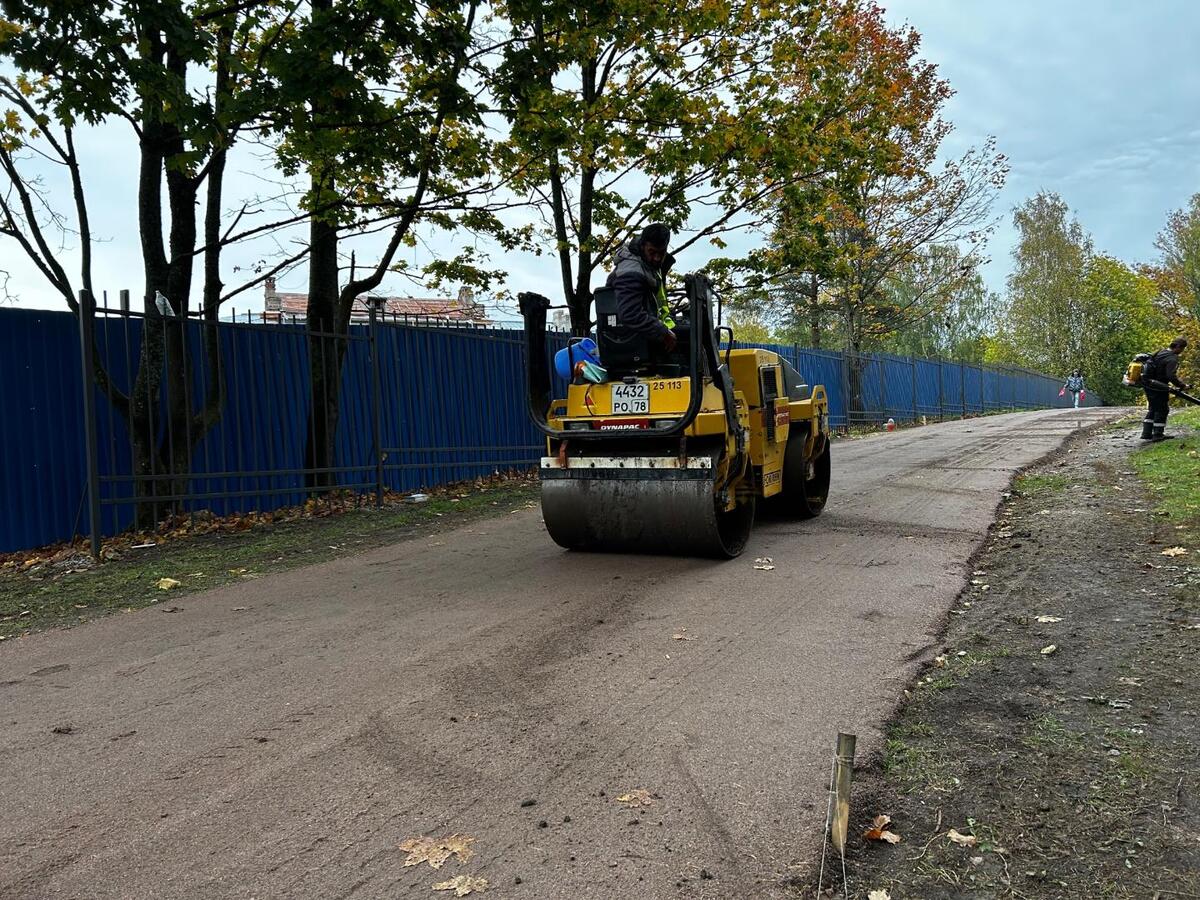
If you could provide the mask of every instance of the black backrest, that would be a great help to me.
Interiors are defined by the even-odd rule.
[[[603,286],[594,292],[598,349],[602,364],[613,378],[643,370],[650,365],[652,348],[647,336],[619,324],[615,289]]]

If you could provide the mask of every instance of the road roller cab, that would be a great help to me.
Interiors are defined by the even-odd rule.
[[[601,290],[596,297],[598,353],[608,379],[600,384],[577,379],[552,395],[544,324],[550,301],[536,294],[519,295],[526,333],[527,392],[531,418],[547,438],[547,452],[540,465],[543,516],[550,535],[558,544],[571,549],[734,557],[743,551],[759,502],[774,506],[783,514],[804,518],[819,515],[826,502],[830,480],[828,402],[823,386],[808,386],[798,372],[775,352],[759,349],[732,349],[732,331],[722,328],[731,346],[721,350],[712,320],[713,287],[704,276],[688,275],[683,300],[674,311],[678,345],[671,354],[619,326],[612,298]]]

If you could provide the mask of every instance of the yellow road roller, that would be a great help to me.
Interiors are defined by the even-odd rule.
[[[540,461],[542,515],[551,538],[564,548],[589,551],[637,552],[732,558],[743,552],[759,503],[786,517],[807,518],[821,514],[830,486],[828,397],[822,385],[809,386],[790,364],[773,351],[733,348],[733,331],[712,325],[713,286],[705,276],[692,274],[672,311],[678,343],[671,352],[618,324],[614,292],[606,288],[595,292],[596,338],[599,366],[569,365],[570,383],[552,397],[552,371],[546,333],[547,298],[530,292],[518,295],[524,321],[528,409],[533,422],[546,435],[546,455]],[[588,339],[571,338],[566,357]]]

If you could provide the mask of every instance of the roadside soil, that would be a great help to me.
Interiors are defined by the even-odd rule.
[[[272,522],[273,514],[198,522],[208,533],[196,533],[184,521],[176,534],[124,535],[106,543],[99,565],[88,554],[86,543],[7,554],[0,566],[0,642],[49,628],[76,625],[110,613],[160,604],[166,607],[183,595],[278,573],[463,526],[476,520],[534,507],[539,490],[534,475],[524,474],[457,484],[426,492],[422,503],[396,497],[379,509],[363,498],[316,503],[316,512]]]
[[[1177,507],[1164,509],[1134,471],[1135,423],[1126,423],[1073,439],[1064,451],[1018,478],[974,563],[973,579],[949,615],[941,652],[911,689],[887,732],[884,750],[857,764],[846,866],[849,897],[890,898],[1200,898],[1200,555],[1192,522],[1180,521]],[[841,863],[828,851],[822,896],[843,896]],[[1154,452],[1196,456],[1200,435],[1184,428],[1179,439]],[[895,844],[863,837],[877,815],[891,816],[887,828],[902,838]],[[818,895],[816,871],[800,895]]]

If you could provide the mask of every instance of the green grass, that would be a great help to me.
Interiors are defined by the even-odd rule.
[[[43,566],[28,573],[0,574],[0,640],[49,627],[72,625],[107,613],[159,604],[166,607],[178,596],[344,556],[525,507],[537,499],[537,486],[527,482],[514,482],[467,491],[459,498],[435,496],[423,504],[398,504],[379,509],[370,506],[333,516],[260,526],[237,534],[216,533],[175,540],[78,572],[55,571]],[[179,587],[163,591],[156,586],[161,577],[179,580]]]
[[[1150,488],[1157,502],[1157,510],[1170,525],[1184,526],[1179,532],[1183,543],[1200,541],[1200,406],[1172,413],[1168,429],[1177,439],[1147,446],[1132,454],[1133,467]]]
[[[955,787],[962,768],[961,764],[956,765],[943,746],[931,740],[937,734],[933,726],[920,722],[909,721],[905,724],[895,724],[889,728],[885,738],[883,768],[885,775],[904,793],[932,791],[947,792]]]
[[[1017,492],[1026,497],[1037,497],[1060,492],[1066,489],[1070,483],[1065,475],[1032,474],[1019,476],[1013,484]]]

